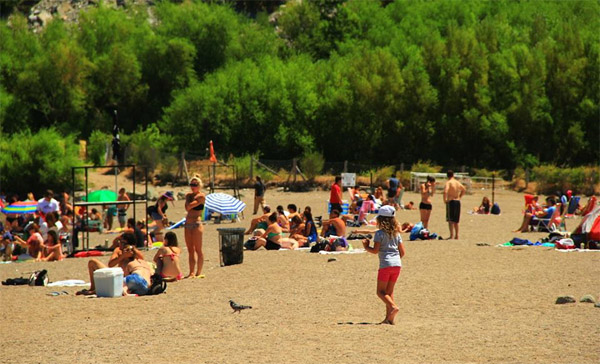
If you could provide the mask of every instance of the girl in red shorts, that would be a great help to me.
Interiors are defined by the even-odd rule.
[[[395,209],[388,205],[380,207],[377,219],[377,225],[378,229],[375,234],[373,239],[374,243],[373,247],[370,246],[370,239],[363,239],[363,245],[366,251],[374,254],[378,254],[380,260],[377,282],[377,296],[386,304],[386,316],[381,324],[393,324],[399,309],[393,298],[393,290],[401,270],[401,259],[405,253],[400,232],[400,227],[395,218]]]

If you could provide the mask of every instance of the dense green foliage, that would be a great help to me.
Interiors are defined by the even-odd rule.
[[[25,17],[16,14],[0,23],[0,128],[10,134],[29,129],[35,132],[50,125],[64,133],[78,132],[78,137],[89,138],[93,130],[110,132],[110,110],[119,109],[120,126],[125,134],[140,133],[133,159],[154,168],[158,160],[143,145],[163,138],[161,148],[202,153],[212,139],[222,155],[256,153],[270,159],[287,159],[318,151],[328,160],[352,160],[380,164],[414,163],[424,159],[440,165],[466,165],[489,168],[533,167],[543,163],[578,165],[598,162],[600,79],[600,4],[596,1],[375,1],[347,0],[289,1],[272,16],[276,23],[270,23],[267,14],[258,14],[252,19],[236,12],[227,2],[162,1],[152,8],[151,22],[145,8],[115,9],[103,5],[85,12],[78,23],[66,24],[56,19],[37,34],[28,29]]]
[[[24,196],[29,192],[33,192],[37,197],[48,188],[57,191],[65,190],[72,185],[72,171],[71,167],[80,165],[81,163],[78,158],[78,147],[72,134],[65,137],[55,130],[51,128],[39,130],[35,135],[28,131],[20,132],[0,138],[0,185],[3,191],[8,191]]]

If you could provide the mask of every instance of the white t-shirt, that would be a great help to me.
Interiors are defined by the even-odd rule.
[[[50,212],[59,211],[59,203],[54,199],[53,198],[49,201],[48,202],[45,198],[41,198],[43,199],[38,200],[38,205],[37,209],[43,213],[44,215],[50,213]]]

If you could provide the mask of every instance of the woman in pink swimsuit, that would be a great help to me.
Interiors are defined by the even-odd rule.
[[[181,280],[183,276],[180,265],[179,257],[181,253],[181,249],[178,246],[178,242],[176,234],[172,232],[167,232],[164,237],[164,245],[157,252],[153,259],[157,266],[157,270],[164,279],[166,281],[174,281]]]

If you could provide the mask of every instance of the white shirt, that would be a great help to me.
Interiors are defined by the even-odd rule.
[[[59,211],[59,203],[54,199],[53,198],[49,201],[48,202],[45,198],[41,198],[43,199],[38,200],[38,205],[37,209],[43,213],[44,215],[50,213],[50,212]]]

